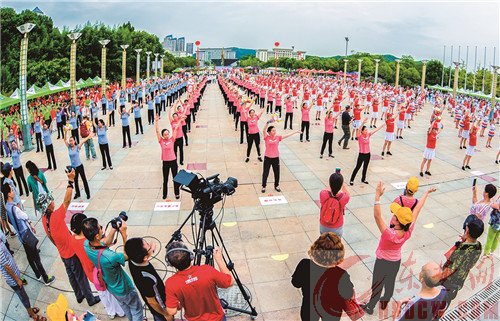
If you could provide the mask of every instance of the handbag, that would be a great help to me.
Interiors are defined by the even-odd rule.
[[[37,245],[39,241],[32,231],[30,226],[28,226],[28,228],[25,233],[21,240],[21,243],[25,246],[32,248],[36,248]],[[14,223],[18,231],[20,230],[19,228],[18,219],[15,213],[18,207],[14,206],[12,208],[13,213]]]
[[[100,263],[100,259],[104,249],[100,249],[98,253],[97,262],[97,266],[94,266],[93,271],[93,276],[92,281],[94,285],[98,291],[105,291],[107,287],[106,288],[106,284],[103,279],[103,274]]]
[[[363,317],[365,313],[364,314],[364,310],[361,307],[356,298],[356,294],[353,288],[354,293],[352,298],[344,300],[343,305],[343,309],[349,317],[350,319],[354,321],[359,319]]]

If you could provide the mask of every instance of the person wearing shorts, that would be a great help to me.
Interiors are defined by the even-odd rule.
[[[440,129],[438,124],[435,120],[428,129],[427,136],[427,142],[426,147],[424,151],[423,158],[420,168],[420,176],[423,178],[424,174],[423,170],[425,165],[427,165],[426,169],[425,174],[431,176],[430,169],[431,163],[435,156],[435,153],[437,137],[442,129]]]
[[[462,170],[471,169],[469,165],[472,157],[475,153],[475,149],[477,142],[477,133],[479,128],[480,120],[476,123],[478,124],[473,124],[472,127],[468,133],[469,134],[468,145],[466,149],[466,154],[464,158],[463,163]]]
[[[382,152],[381,155],[385,157],[385,152],[387,147],[387,155],[391,155],[392,157],[392,153],[390,152],[390,148],[392,143],[395,139],[394,128],[394,123],[395,119],[391,113],[387,113],[386,116],[386,124],[385,139]]]
[[[404,122],[405,116],[405,110],[403,106],[399,111],[398,116],[397,126],[396,139],[403,139],[402,134],[402,132],[405,126],[405,120]]]

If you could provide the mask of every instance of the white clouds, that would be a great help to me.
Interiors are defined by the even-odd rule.
[[[201,40],[203,46],[237,46],[251,48],[270,48],[275,41],[280,41],[284,47],[294,46],[311,54],[330,56],[344,53],[345,47],[344,36],[350,36],[349,49],[377,53],[410,54],[418,58],[442,58],[443,45],[453,45],[488,47],[499,46],[499,2],[440,2],[422,1],[418,2],[390,1],[383,2],[365,1],[360,2],[332,1],[301,2],[295,1],[196,1],[180,2],[156,0],[145,2],[134,0],[75,1],[63,0],[47,0],[24,2],[4,2],[4,6],[12,6],[17,9],[39,7],[52,18],[57,26],[66,25],[70,27],[90,21],[101,21],[110,25],[131,21],[137,28],[150,31],[162,38],[167,34],[184,35],[188,41]]]

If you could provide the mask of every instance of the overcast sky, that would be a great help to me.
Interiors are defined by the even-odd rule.
[[[295,46],[295,50],[305,50],[308,54],[324,56],[342,55],[345,51],[345,36],[350,37],[349,50],[383,54],[388,53],[396,55],[410,54],[418,59],[443,59],[443,45],[447,45],[447,62],[450,57],[450,45],[454,45],[454,61],[458,55],[458,45],[462,46],[461,59],[465,59],[465,46],[469,45],[469,66],[473,64],[474,46],[478,46],[478,61],[483,61],[484,46],[488,48],[487,64],[493,63],[493,46],[499,47],[499,1],[442,1],[388,1],[384,2],[366,1],[355,2],[339,1],[235,1],[182,1],[152,0],[148,1],[130,0],[72,0],[55,0],[33,1],[16,0],[12,1],[2,1],[2,6],[10,6],[18,10],[31,9],[37,6],[54,20],[55,26],[72,28],[87,21],[100,21],[110,25],[120,24],[129,20],[135,27],[157,34],[161,41],[165,35],[172,34],[176,37],[185,36],[187,42],[201,41],[203,47],[216,47],[271,48],[276,40],[284,47]],[[498,51],[495,58],[498,64],[499,58]]]

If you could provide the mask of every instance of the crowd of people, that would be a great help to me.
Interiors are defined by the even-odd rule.
[[[38,105],[33,106],[32,129],[38,152],[47,152],[48,169],[57,170],[52,138],[56,131],[67,147],[70,166],[65,168],[68,180],[63,203],[57,209],[44,173],[31,160],[24,164],[30,175],[25,179],[21,160],[20,131],[15,119],[7,127],[7,135],[2,131],[2,156],[10,156],[13,161],[0,164],[2,176],[2,231],[0,235],[0,269],[7,283],[20,298],[30,317],[36,320],[46,320],[31,303],[25,290],[26,283],[13,258],[6,236],[17,236],[25,250],[27,259],[37,279],[49,287],[56,278],[47,274],[40,260],[35,229],[26,212],[20,196],[33,194],[34,210],[42,216],[42,225],[47,236],[57,249],[65,267],[69,282],[78,303],[86,301],[89,307],[101,302],[110,318],[125,316],[128,320],[143,321],[143,301],[156,321],[171,320],[181,308],[187,320],[225,320],[226,316],[217,295],[216,287],[225,288],[232,286],[234,281],[219,249],[214,250],[214,260],[219,268],[193,265],[193,253],[181,242],[171,242],[166,249],[166,262],[178,271],[164,281],[150,262],[156,255],[155,243],[143,238],[128,238],[126,221],[118,217],[104,228],[97,219],[78,212],[70,217],[70,229],[65,222],[70,201],[81,197],[79,183],[81,179],[87,199],[92,198],[80,152],[84,146],[87,161],[97,159],[93,139],[96,135],[104,170],[113,168],[107,131],[115,125],[115,115],[120,118],[124,148],[132,148],[130,116],[134,118],[135,136],[144,134],[141,109],[147,109],[148,125],[154,125],[161,152],[163,181],[162,198],[167,200],[170,174],[174,177],[184,162],[184,146],[189,146],[189,135],[197,116],[205,89],[213,76],[204,74],[198,76],[176,75],[123,88],[115,83],[104,94],[96,87],[79,92],[78,105],[71,105],[68,97],[53,104],[47,117]],[[373,207],[375,224],[380,232],[369,301],[359,305],[349,273],[341,266],[345,256],[343,235],[350,232],[344,226],[344,214],[350,199],[349,185],[353,185],[362,166],[361,183],[368,184],[368,168],[371,157],[371,142],[377,132],[385,129],[382,157],[392,156],[396,151],[392,142],[400,140],[429,102],[433,105],[422,162],[417,176],[430,175],[431,160],[435,159],[437,138],[444,129],[442,118],[446,112],[455,119],[460,148],[466,150],[462,170],[469,169],[479,135],[488,128],[486,147],[490,146],[499,118],[499,108],[485,101],[459,96],[456,101],[449,95],[417,88],[403,88],[339,78],[295,75],[257,75],[238,72],[226,72],[217,74],[217,82],[227,111],[242,144],[247,143],[245,162],[249,162],[254,144],[262,169],[261,193],[265,193],[271,168],[274,175],[274,189],[280,193],[280,142],[297,134],[299,142],[310,143],[311,109],[315,110],[315,125],[323,125],[323,138],[318,157],[322,158],[328,144],[328,158],[333,158],[333,132],[340,125],[343,135],[337,143],[347,153],[350,141],[357,141],[358,157],[347,185],[339,169],[329,177],[329,187],[320,193],[319,236],[308,252],[309,257],[298,264],[292,277],[292,285],[302,290],[303,298],[300,316],[302,320],[339,320],[344,312],[354,319],[360,318],[364,313],[373,314],[378,302],[380,310],[386,310],[393,296],[396,277],[401,265],[401,252],[406,241],[411,238],[416,222],[429,195],[437,189],[431,187],[417,200],[418,177],[409,178],[403,194],[395,198],[390,206],[391,219],[384,219],[380,201],[386,189],[381,181],[377,185]],[[482,256],[487,259],[497,250],[500,233],[500,205],[494,184],[487,184],[480,201],[474,185],[471,210],[463,225],[464,234],[446,255],[446,263],[442,265],[432,262],[425,263],[420,273],[421,290],[417,295],[395,303],[394,320],[436,320],[441,317],[464,284],[469,272]],[[478,239],[482,235],[488,214],[490,215],[487,240],[484,249]],[[295,111],[300,117],[300,130],[293,130]],[[119,235],[124,247],[123,253],[114,250]],[[180,184],[173,182],[175,199],[180,199]],[[162,128],[161,114],[166,114],[170,127]],[[268,118],[261,131],[258,124],[265,112]],[[127,260],[130,274],[124,271]],[[260,147],[262,133],[264,152]],[[280,123],[284,111],[284,127]]]

